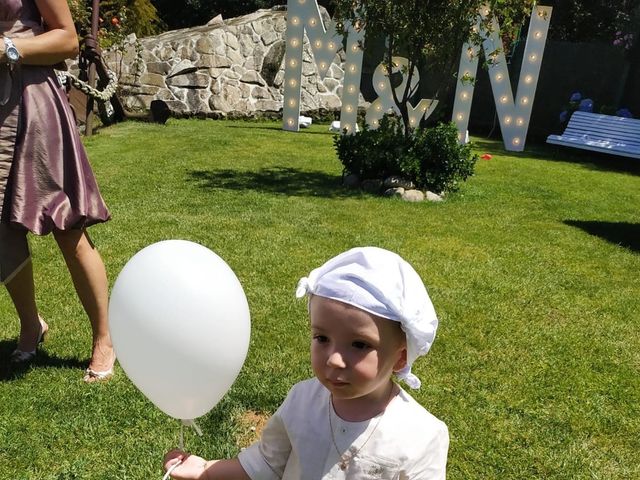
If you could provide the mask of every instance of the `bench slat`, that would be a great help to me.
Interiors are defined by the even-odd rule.
[[[614,131],[627,132],[636,132],[636,133],[640,131],[640,125],[622,124],[616,124],[601,122],[590,122],[579,120],[580,121],[573,122],[567,125],[567,128],[589,128],[587,129],[600,128]]]
[[[585,128],[567,128],[564,133],[569,133],[574,132],[579,135],[586,134],[595,134],[604,135],[617,138],[628,138],[633,141],[640,141],[640,132],[618,132],[610,129],[592,128],[591,129]]]
[[[577,148],[592,151],[611,154],[633,158],[640,159],[640,151],[636,152],[626,152],[626,151],[591,145],[586,144],[578,142],[564,141],[561,138],[557,139],[553,139],[551,135],[547,140],[547,143]],[[554,137],[560,137],[559,135]]]
[[[626,137],[616,137],[609,135],[605,132],[602,133],[594,132],[585,133],[583,132],[565,131],[562,136],[579,138],[583,138],[586,140],[607,140],[613,143],[618,143],[633,146],[640,147],[640,142],[639,140]]]
[[[564,133],[573,132],[596,133],[604,134],[616,137],[627,138],[638,141],[640,141],[640,131],[620,131],[613,129],[605,127],[597,126],[590,128],[582,126],[579,127],[567,128]]]
[[[606,132],[590,132],[586,133],[582,131],[578,132],[574,131],[566,131],[562,135],[564,136],[575,137],[577,138],[582,137],[586,139],[599,140],[609,140],[622,144],[640,147],[640,140],[631,136],[614,137]]]
[[[633,158],[640,158],[640,120],[607,115],[576,111],[570,119],[562,135],[551,135],[546,139],[548,143],[625,156]]]
[[[615,132],[636,133],[640,132],[640,125],[636,126],[632,125],[616,124],[611,124],[602,122],[598,123],[595,123],[580,121],[574,122],[567,125],[567,129],[579,129],[583,128],[591,130],[595,128],[604,129]]]

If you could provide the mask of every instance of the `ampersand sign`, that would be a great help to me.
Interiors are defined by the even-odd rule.
[[[403,57],[392,57],[393,69],[391,74],[387,74],[387,67],[381,63],[373,73],[373,87],[378,97],[367,110],[366,121],[370,128],[375,129],[379,127],[379,121],[385,113],[392,112],[400,115],[400,111],[393,98],[392,88],[394,89],[398,98],[402,98],[408,82],[408,60]],[[409,121],[411,127],[417,127],[423,118],[428,118],[438,104],[438,100],[426,99],[421,99],[415,107],[407,102]],[[415,67],[409,87],[409,98],[413,97],[418,90],[420,80],[419,71]],[[394,88],[391,82],[391,78],[399,74],[403,77],[400,84]]]

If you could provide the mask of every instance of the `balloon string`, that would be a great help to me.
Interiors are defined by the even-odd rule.
[[[182,420],[180,425],[179,442],[179,449],[182,450],[184,449],[184,427],[188,426],[193,428],[199,436],[203,435],[202,431],[198,425],[196,424],[194,420]],[[172,465],[167,471],[165,475],[162,480],[168,480],[171,474],[175,468],[182,464],[182,460],[179,460],[176,464]]]
[[[169,479],[171,474],[178,466],[182,464],[182,460],[179,460],[179,461],[170,467],[167,471],[165,475],[162,480],[167,480]]]
[[[196,424],[194,420],[182,420],[182,424],[185,426],[188,426],[193,428],[199,436],[203,435],[202,431],[198,425]]]

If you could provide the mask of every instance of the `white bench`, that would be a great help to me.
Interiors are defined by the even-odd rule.
[[[640,120],[636,119],[577,111],[571,117],[562,135],[550,135],[547,139],[547,143],[560,145],[640,159]]]

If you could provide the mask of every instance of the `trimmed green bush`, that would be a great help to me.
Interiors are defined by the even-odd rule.
[[[478,155],[472,154],[470,145],[459,145],[457,131],[454,123],[440,123],[435,127],[427,129],[416,129],[406,136],[401,120],[395,116],[385,115],[381,121],[378,129],[373,130],[366,127],[356,134],[336,136],[333,141],[338,157],[343,165],[345,173],[358,175],[362,179],[383,179],[392,175],[398,175],[412,181],[419,188],[440,193],[457,190],[459,183],[473,174]]]

